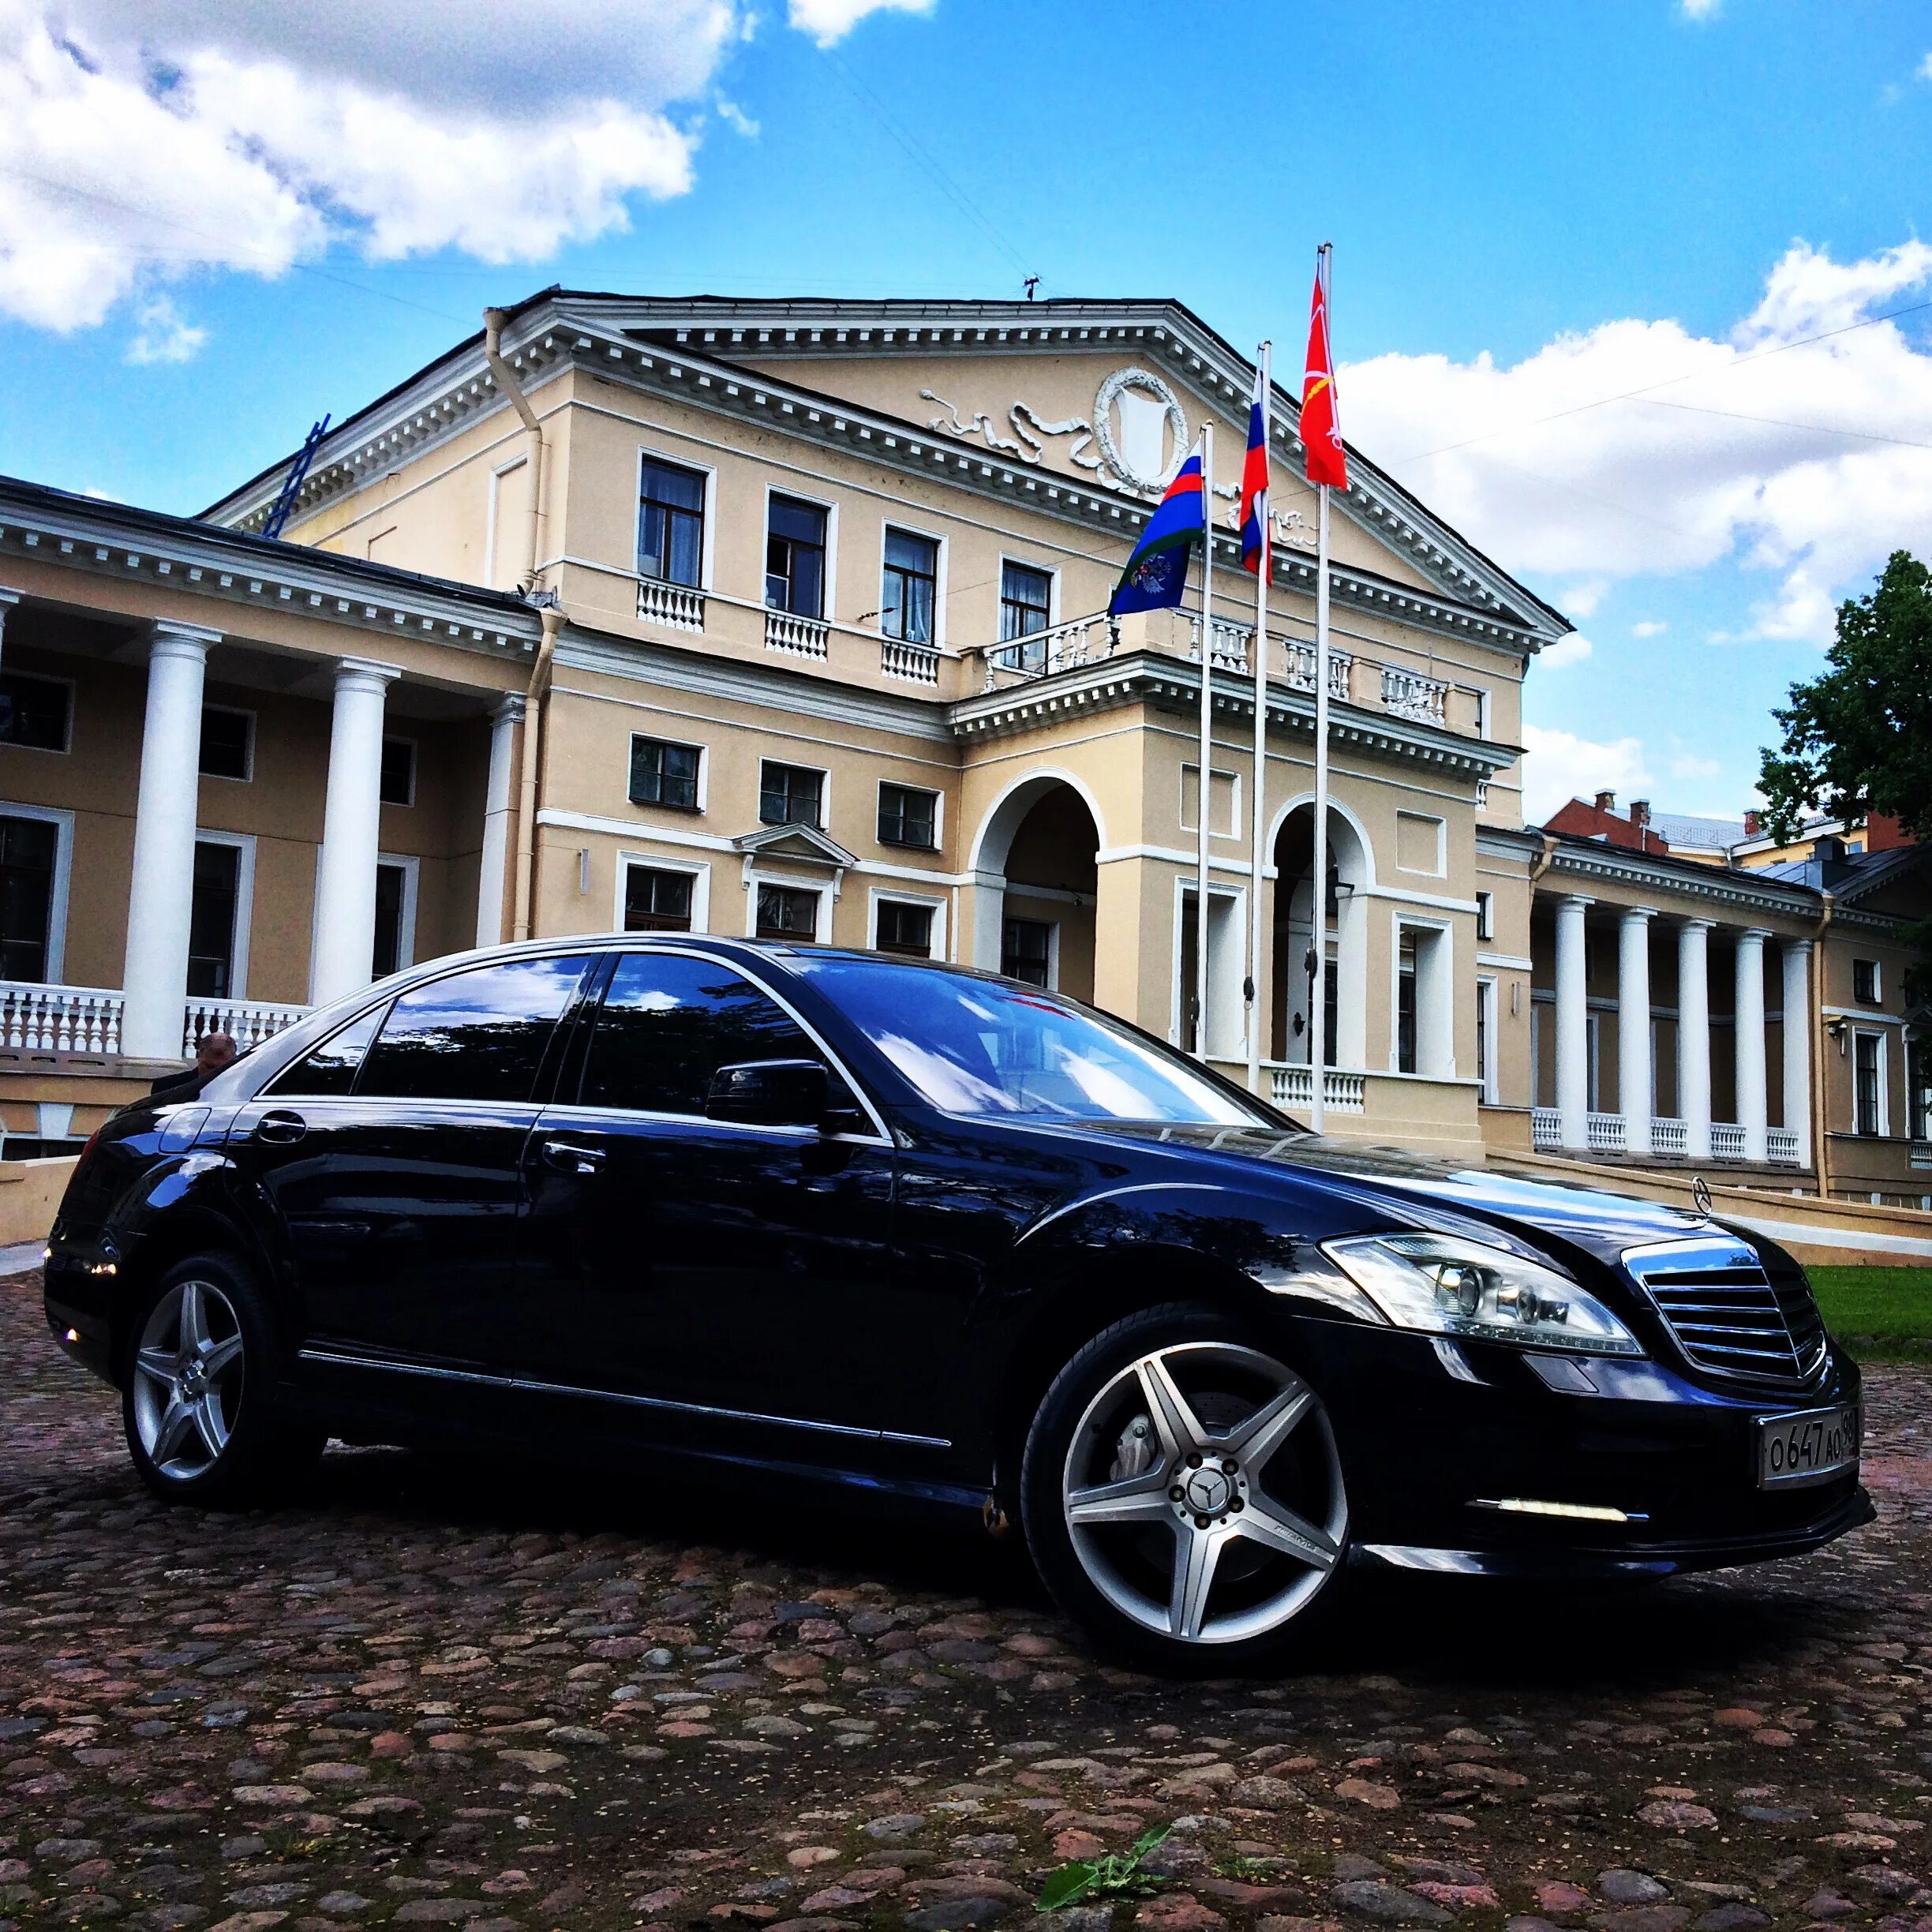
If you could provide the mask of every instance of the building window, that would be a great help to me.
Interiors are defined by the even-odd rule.
[[[1412,930],[1404,928],[1399,935],[1397,980],[1396,1043],[1396,1071],[1413,1074],[1418,1071],[1417,1022],[1417,961],[1416,936]]]
[[[1914,1040],[1907,1043],[1907,1067],[1911,1120],[1910,1136],[1915,1142],[1932,1141],[1932,1042]]]
[[[1050,621],[1051,574],[1045,571],[1009,561],[1002,564],[999,636],[1007,642],[1046,630]]]
[[[934,632],[938,546],[934,540],[888,527],[885,534],[881,625],[884,635],[912,642],[930,645]]]
[[[701,474],[649,459],[642,463],[637,569],[640,576],[695,588],[701,582],[706,479]]]
[[[934,909],[931,906],[882,900],[877,904],[875,949],[882,953],[927,959],[931,957]]]
[[[760,939],[808,942],[816,938],[819,895],[815,890],[762,884],[758,888],[756,935]]]
[[[1876,1007],[1881,1002],[1881,984],[1878,961],[1855,958],[1852,963],[1853,999],[1858,1005]]]
[[[627,931],[689,931],[692,930],[693,879],[691,874],[632,864],[626,871],[623,929]]]
[[[58,826],[49,820],[0,814],[0,979],[40,984],[47,979],[59,835]]]
[[[1050,984],[1054,926],[1050,923],[1013,917],[1004,921],[1001,972],[1009,978],[1045,988]]]
[[[929,850],[935,848],[938,797],[935,792],[890,783],[881,783],[878,796],[878,838],[880,843]]]
[[[371,972],[374,979],[380,979],[413,964],[413,909],[410,889],[410,868],[404,863],[384,860],[377,864],[376,883],[376,915]]]
[[[61,680],[9,673],[0,676],[0,743],[62,753],[69,750],[72,687]]]
[[[814,619],[823,617],[827,515],[823,507],[775,493],[769,499],[765,601],[767,607]]]
[[[1874,1032],[1858,1031],[1852,1034],[1855,1134],[1872,1138],[1883,1134],[1883,1036]]]
[[[1489,941],[1495,938],[1494,907],[1495,895],[1492,891],[1478,890],[1475,895],[1477,908],[1477,936],[1479,940]]]
[[[382,803],[406,807],[414,805],[416,785],[416,746],[410,739],[385,737],[382,744],[379,793]]]
[[[817,828],[822,827],[825,772],[765,760],[761,768],[760,816],[762,823],[774,825],[799,823]]]
[[[253,715],[248,712],[223,706],[204,706],[202,714],[198,768],[202,774],[244,781],[252,778]]]
[[[191,998],[223,1000],[233,997],[233,967],[242,852],[236,845],[203,840],[195,845],[192,884],[189,953],[185,992]]]
[[[628,797],[633,803],[691,811],[699,809],[699,784],[702,747],[635,736],[632,736]]]
[[[1498,987],[1495,980],[1484,979],[1477,981],[1476,1020],[1476,1063],[1482,1104],[1496,1105],[1498,1095],[1494,1055],[1496,1048],[1495,1022]]]

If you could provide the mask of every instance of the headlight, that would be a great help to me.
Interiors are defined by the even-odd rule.
[[[1596,1298],[1552,1267],[1464,1237],[1426,1234],[1398,1234],[1324,1242],[1322,1250],[1373,1301],[1392,1324],[1416,1331],[1597,1354],[1641,1356],[1642,1348],[1618,1319]]]

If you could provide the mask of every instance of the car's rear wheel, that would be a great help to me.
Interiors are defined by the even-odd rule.
[[[1022,1470],[1022,1512],[1029,1549],[1057,1601],[1111,1647],[1166,1668],[1237,1668],[1285,1649],[1332,1595],[1346,1557],[1350,1519],[1342,1468],[1327,1410],[1315,1389],[1267,1344],[1219,1310],[1173,1304],[1137,1313],[1103,1332],[1067,1363],[1040,1405],[1029,1433]]]
[[[316,1460],[324,1445],[322,1431],[286,1413],[278,1398],[271,1323],[258,1290],[247,1271],[230,1256],[211,1252],[189,1258],[168,1271],[147,1297],[133,1326],[132,1346],[124,1381],[124,1430],[137,1470],[152,1491],[168,1500],[216,1503],[260,1500]]]

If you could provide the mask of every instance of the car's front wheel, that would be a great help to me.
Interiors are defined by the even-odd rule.
[[[168,1500],[222,1503],[256,1500],[320,1455],[322,1432],[284,1413],[277,1398],[270,1318],[253,1279],[238,1263],[223,1254],[193,1256],[170,1269],[150,1292],[137,1316],[124,1384],[124,1428],[133,1460],[149,1489]]]
[[[1209,1306],[1172,1304],[1130,1316],[1087,1343],[1058,1376],[1033,1418],[1021,1471],[1022,1513],[1029,1550],[1058,1601],[1112,1647],[1166,1668],[1237,1668],[1286,1648],[1318,1604],[1331,1597],[1346,1556],[1350,1519],[1342,1470],[1327,1410],[1310,1384],[1239,1323]]]

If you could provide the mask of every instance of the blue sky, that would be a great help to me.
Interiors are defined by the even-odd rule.
[[[1863,588],[1893,546],[1932,553],[1932,18],[1922,6],[1712,0],[1442,8],[1216,9],[1148,0],[1043,6],[990,0],[528,0],[513,13],[426,0],[404,16],[372,0],[0,0],[0,470],[189,511],[289,449],[324,409],[345,413],[475,327],[480,308],[549,283],[650,292],[1011,294],[1032,273],[1046,294],[1175,294],[1243,347],[1264,333],[1297,352],[1314,243],[1335,242],[1335,327],[1345,430],[1493,555],[1571,612],[1583,636],[1531,674],[1530,710],[1542,796],[1605,783],[1684,811],[1741,811],[1774,702],[1817,665],[1836,599]]]

